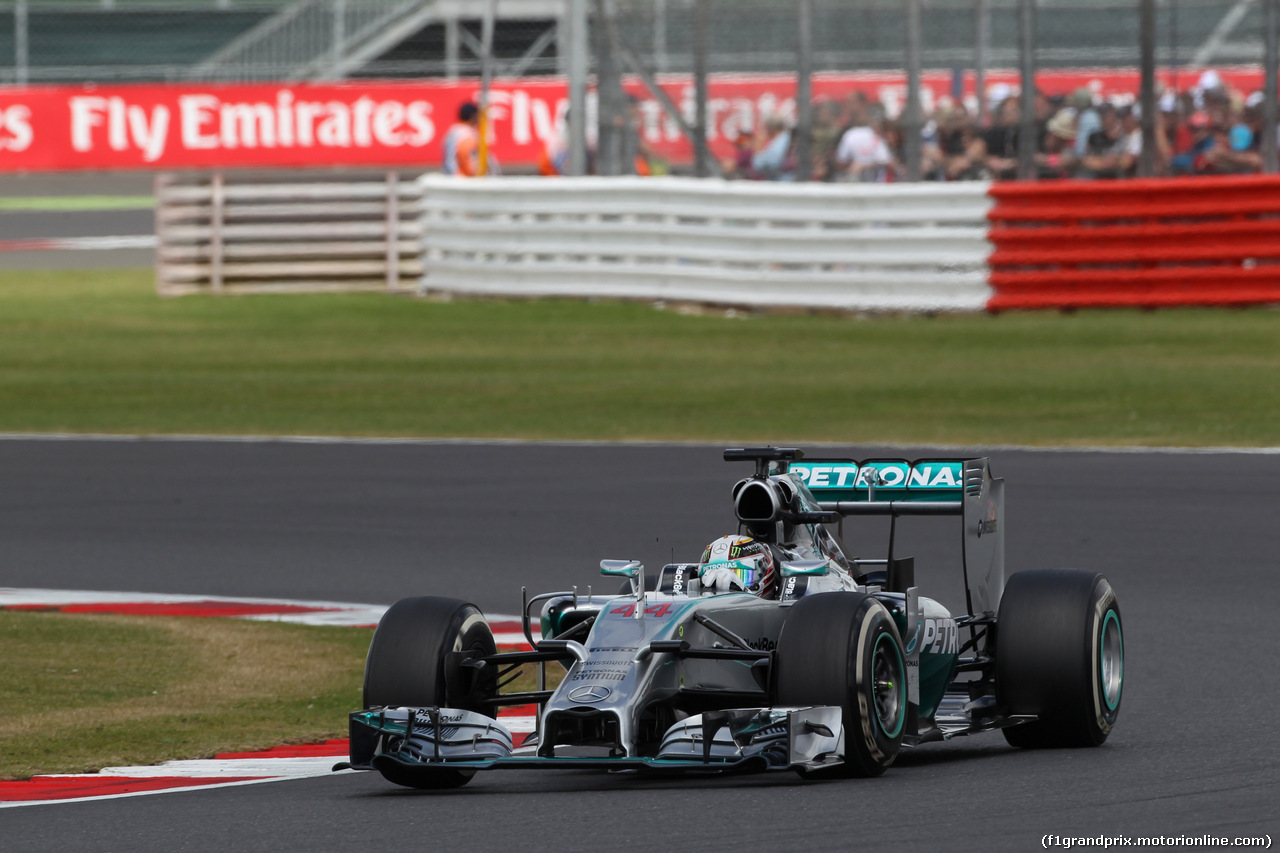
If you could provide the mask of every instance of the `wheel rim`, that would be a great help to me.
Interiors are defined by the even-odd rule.
[[[1103,698],[1109,710],[1114,711],[1119,705],[1123,682],[1123,641],[1118,616],[1114,610],[1107,610],[1101,634],[1100,653],[1100,673]]]
[[[901,731],[905,720],[903,705],[903,666],[901,654],[891,636],[886,633],[878,637],[874,648],[872,668],[873,682],[873,697],[877,724],[889,738],[896,738]]]

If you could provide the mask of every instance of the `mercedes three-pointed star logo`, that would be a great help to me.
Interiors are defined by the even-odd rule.
[[[569,692],[568,697],[572,702],[579,703],[591,703],[598,702],[608,697],[612,693],[611,689],[600,685],[584,685],[573,689]]]

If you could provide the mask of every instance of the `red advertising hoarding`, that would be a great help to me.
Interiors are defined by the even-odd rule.
[[[335,166],[434,168],[441,162],[441,140],[463,102],[479,99],[479,81],[448,82],[365,82],[336,85],[137,85],[0,88],[0,172],[215,168],[307,168]],[[512,169],[532,167],[555,138],[569,95],[563,78],[499,80],[491,87],[491,148],[499,162]],[[714,75],[709,83],[709,143],[716,156],[729,156],[731,141],[770,114],[795,115],[795,76],[774,74],[750,76]],[[836,73],[815,75],[812,86],[815,99],[843,100],[855,89],[882,103],[893,116],[905,100],[906,78],[900,73]],[[1087,87],[1102,97],[1127,103],[1137,94],[1139,79],[1135,69],[1052,71],[1037,75],[1038,86],[1050,95]],[[687,163],[692,155],[678,128],[638,79],[629,79],[625,88],[636,97],[642,136],[655,153],[675,163]],[[922,96],[926,112],[956,96],[973,101],[973,76],[934,72],[923,75]],[[693,112],[693,83],[688,76],[662,76],[661,87],[688,116]],[[1261,86],[1261,72],[1255,68],[1218,72],[1228,86],[1247,93]],[[987,75],[987,85],[1017,88],[1017,72],[997,71]],[[1177,88],[1191,88],[1200,72],[1182,68]],[[588,99],[588,122],[594,122],[594,92]],[[1173,86],[1172,74],[1164,72],[1161,83]]]

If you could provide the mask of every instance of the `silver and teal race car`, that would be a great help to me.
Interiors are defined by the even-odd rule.
[[[637,561],[604,560],[600,572],[623,583],[618,596],[579,595],[576,590],[524,597],[522,617],[529,650],[499,652],[483,614],[467,601],[435,597],[403,598],[385,613],[370,644],[364,679],[364,709],[350,716],[350,762],[338,766],[378,771],[392,783],[423,789],[465,785],[478,770],[555,767],[676,773],[793,770],[807,776],[877,776],[890,767],[901,748],[997,729],[1016,747],[1095,746],[1104,743],[1118,716],[1123,684],[1123,627],[1115,594],[1103,575],[1072,569],[1029,569],[1004,577],[1004,480],[991,477],[988,459],[807,459],[795,448],[726,449],[725,460],[754,462],[755,473],[733,486],[734,509],[744,537],[765,547],[759,556],[777,570],[776,583],[755,592],[744,584],[710,585],[709,577],[746,562],[705,556],[702,563],[672,563],[649,577]],[[968,614],[956,615],[916,590],[913,559],[894,554],[896,521],[905,516],[949,516],[957,519]],[[837,525],[866,516],[889,517],[888,550],[871,557],[849,557],[842,548]],[[500,707],[536,705],[536,729],[520,746],[499,717]],[[536,689],[510,692],[510,684],[526,666],[536,670]],[[534,637],[531,613],[540,604],[540,636]]]

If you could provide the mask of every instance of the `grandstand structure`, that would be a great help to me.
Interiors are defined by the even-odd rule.
[[[0,3],[0,84],[281,80],[294,81],[364,78],[452,78],[480,76],[483,52],[480,31],[486,0],[5,0]],[[1261,63],[1263,6],[1259,0],[1157,0],[1157,61],[1163,66],[1217,66]],[[1138,62],[1139,14],[1137,0],[1037,0],[1037,63],[1040,68],[1134,66]],[[901,69],[906,42],[905,5],[897,0],[813,0],[812,54],[814,71],[867,71]],[[708,70],[714,74],[796,71],[797,14],[794,0],[705,0],[709,8]],[[971,68],[980,44],[989,68],[1018,65],[1018,0],[927,0],[921,35],[924,68]],[[497,0],[493,55],[496,76],[564,75],[567,69],[569,0]],[[612,3],[621,36],[648,67],[656,72],[688,72],[694,68],[693,18],[698,0],[603,0]],[[596,21],[602,0],[585,0]]]

